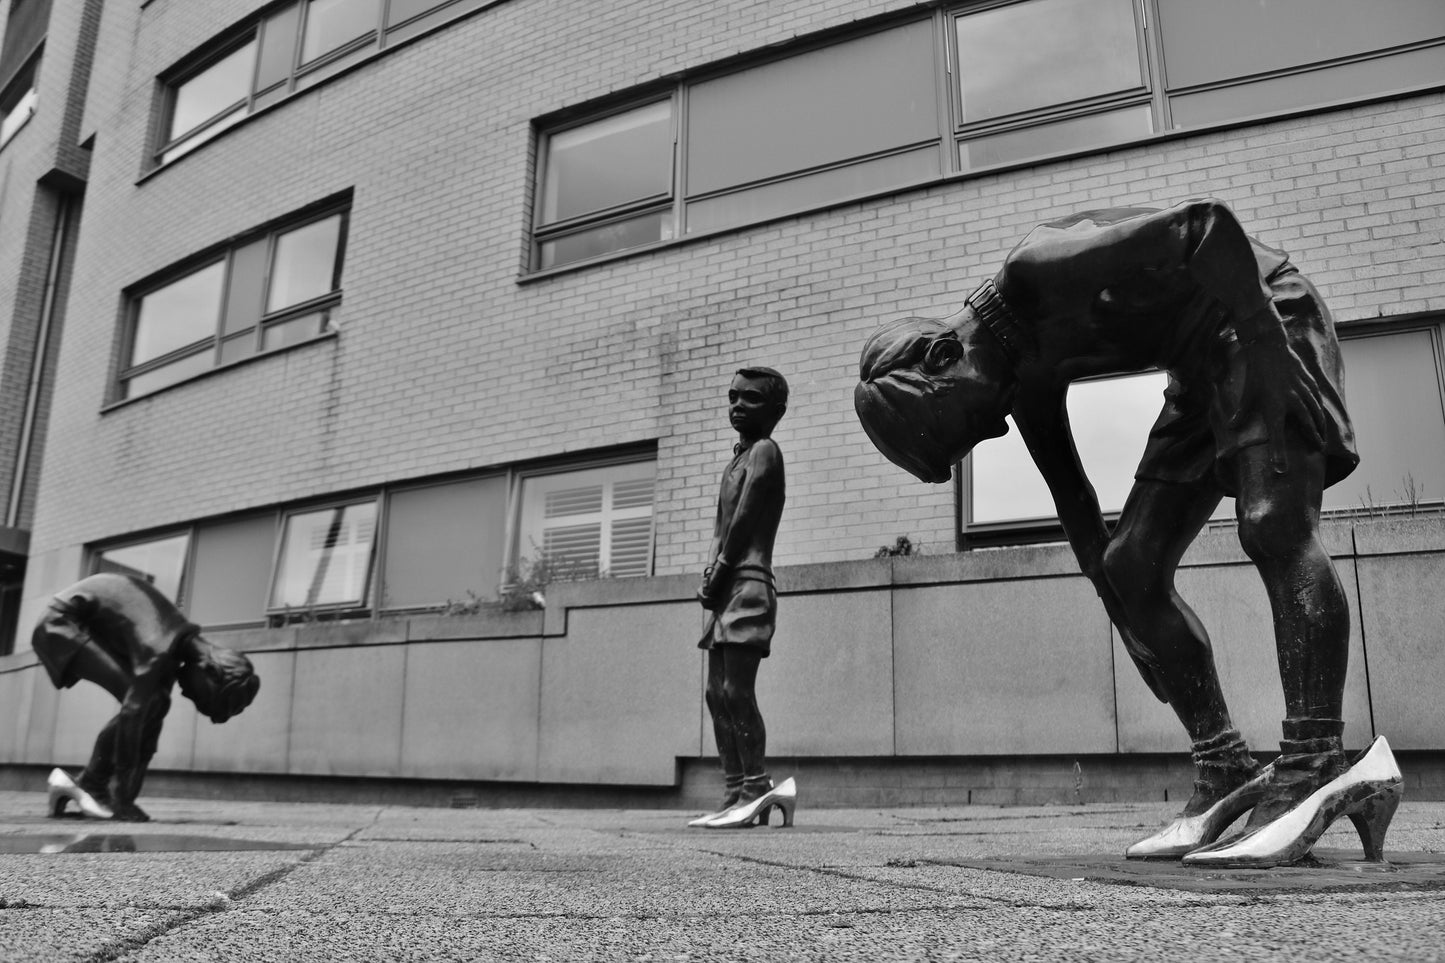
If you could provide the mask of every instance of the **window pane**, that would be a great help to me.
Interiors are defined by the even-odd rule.
[[[196,531],[194,573],[187,615],[194,621],[204,626],[262,621],[265,615],[267,586],[275,546],[276,516],[269,513],[258,517],[200,526]]]
[[[1327,61],[1335,58],[1445,36],[1445,5],[1438,0],[1299,0],[1209,0],[1159,0],[1160,23],[1169,86],[1175,88]]]
[[[256,44],[254,39],[193,77],[176,86],[173,111],[168,139],[174,139],[227,109],[237,105],[249,95],[256,52]]]
[[[588,578],[600,573],[616,577],[651,575],[652,533],[655,463],[647,461],[551,475],[524,478],[517,550],[518,563],[546,561],[564,578]]]
[[[544,269],[665,239],[671,237],[672,214],[670,210],[655,212],[566,235],[540,244],[540,267]]]
[[[378,21],[378,0],[308,0],[302,52],[302,63],[308,62],[322,54],[342,46],[374,30]]]
[[[687,234],[760,221],[768,218],[870,193],[918,183],[941,175],[940,152],[936,144],[926,147],[719,195],[688,203],[686,209]]]
[[[277,238],[269,293],[266,304],[267,313],[329,293],[333,288],[341,218],[338,214],[281,235]]]
[[[469,599],[468,592],[482,598],[495,597],[503,563],[508,484],[503,476],[394,492],[390,495],[382,595],[384,607],[396,608],[428,606]]]
[[[1161,409],[1167,376],[1159,371],[1143,375],[1071,384],[1067,398],[1070,422],[1079,456],[1105,513],[1121,510],[1149,433]],[[1003,437],[984,442],[975,449],[972,458],[972,522],[978,523],[1055,517],[1056,512],[1049,490],[1033,463],[1016,428]]]
[[[282,539],[282,547],[270,603],[272,608],[301,607],[348,604],[361,605],[365,602],[376,516],[376,503],[369,502],[291,515],[287,518]]]
[[[190,152],[246,118],[249,113],[238,109],[221,119],[214,122],[163,152],[159,159],[162,164],[168,163]]]
[[[0,105],[0,145],[6,144],[34,113],[38,98],[38,94],[35,88],[28,84],[21,87],[21,93],[9,104]]]
[[[1408,504],[1412,501],[1411,489],[1420,500],[1437,502],[1445,498],[1445,417],[1442,413],[1439,375],[1431,331],[1421,330],[1393,334],[1349,339],[1340,343],[1346,367],[1346,404],[1355,429],[1361,464],[1351,475],[1324,492],[1325,509],[1359,509],[1363,507]]]
[[[893,149],[939,136],[932,22],[922,21],[691,86],[688,92],[688,194],[695,195]]]
[[[189,536],[188,532],[156,540],[101,550],[95,560],[94,571],[115,573],[133,576],[148,582],[169,599],[179,602],[183,579]]]
[[[125,397],[132,398],[147,394],[205,372],[213,367],[214,356],[212,348],[208,347],[152,370],[128,378],[125,382]]]
[[[399,24],[431,9],[442,5],[449,0],[390,0],[387,17],[388,26]]]
[[[231,269],[222,334],[228,335],[253,327],[261,316],[262,298],[265,285],[266,258],[268,250],[268,240],[263,238],[234,250],[231,259]]]
[[[1138,87],[1142,82],[1132,0],[1031,0],[957,18],[959,96],[964,123],[971,123]]]
[[[142,297],[139,304],[129,365],[136,365],[207,337],[215,336],[217,330],[226,263],[222,261],[205,267]]]
[[[671,103],[664,101],[553,135],[549,138],[542,203],[543,223],[550,223],[671,192],[673,154],[672,145]]]
[[[268,351],[285,347],[303,342],[320,334],[325,328],[328,312],[323,311],[310,313],[278,324],[266,325],[262,333],[262,350]]]
[[[256,83],[256,90],[263,90],[288,78],[292,72],[295,54],[297,25],[300,7],[292,3],[268,17],[263,25]]]
[[[959,148],[961,167],[969,169],[1033,158],[1064,151],[1082,149],[1141,138],[1153,132],[1152,110],[1148,103],[1120,110],[1084,116],[973,139],[960,143]]]

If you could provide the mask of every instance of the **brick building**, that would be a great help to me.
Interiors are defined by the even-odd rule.
[[[7,655],[0,658],[0,761],[12,769],[81,761],[110,706],[100,692],[52,690],[29,653],[26,629],[51,593],[93,570],[141,571],[174,596],[213,639],[249,651],[264,679],[257,707],[218,730],[177,700],[154,769],[220,780],[426,779],[441,787],[636,786],[667,800],[710,777],[693,588],[731,440],[722,399],[732,370],[756,362],[780,368],[793,390],[779,433],[790,484],[777,558],[783,605],[777,649],[760,682],[772,751],[844,800],[1016,799],[1137,794],[1179,778],[1183,736],[1117,653],[1108,622],[1059,538],[1045,491],[1013,436],[982,446],[945,486],[923,486],[882,460],[857,427],[850,400],[861,341],[885,319],[951,313],[1033,223],[1070,210],[1219,196],[1318,283],[1339,320],[1364,466],[1327,496],[1327,535],[1355,612],[1347,742],[1384,731],[1421,772],[1445,749],[1445,727],[1418,695],[1439,690],[1445,448],[1441,324],[1445,317],[1445,8],[1438,2],[1074,0],[962,3],[832,0],[589,4],[584,17],[538,0],[161,0],[121,3],[9,0],[0,56],[0,397],[0,490],[11,496],[2,541]],[[1227,506],[1186,563],[1181,585],[1212,630],[1236,716],[1257,746],[1272,747],[1281,710],[1263,592],[1232,537]],[[1070,402],[1105,508],[1117,511],[1164,375],[1079,385]],[[553,581],[543,611],[504,612],[486,604],[543,557],[579,581]],[[902,534],[923,548],[918,557],[871,558]]]

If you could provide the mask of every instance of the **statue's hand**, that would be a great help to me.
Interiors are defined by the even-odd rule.
[[[715,611],[721,602],[720,595],[725,588],[730,576],[731,566],[723,561],[719,560],[704,570],[701,586],[698,591],[697,596],[702,607],[709,611]]]
[[[1289,454],[1294,438],[1302,439],[1308,452],[1323,450],[1325,416],[1319,397],[1318,385],[1295,353],[1285,341],[1281,330],[1278,337],[1264,338],[1245,344],[1244,384],[1238,407],[1229,422],[1231,428],[1237,428],[1257,412],[1263,419],[1268,441],[1272,469],[1277,474],[1284,474],[1288,468]],[[1291,423],[1298,429],[1297,435],[1287,429]]]

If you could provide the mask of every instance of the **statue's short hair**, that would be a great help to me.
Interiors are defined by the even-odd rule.
[[[213,645],[197,635],[195,642],[196,657],[182,674],[183,693],[192,700],[200,711],[214,721],[220,722],[238,714],[252,703],[259,689],[260,681],[251,662],[245,655],[224,647]]]
[[[783,375],[773,368],[761,366],[751,366],[738,369],[735,374],[762,380],[765,385],[765,392],[768,400],[779,405],[786,405],[789,395],[789,387]]]

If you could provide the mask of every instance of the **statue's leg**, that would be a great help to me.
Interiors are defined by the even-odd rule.
[[[1279,668],[1286,706],[1281,753],[1265,797],[1251,816],[1251,826],[1272,820],[1344,770],[1342,705],[1348,654],[1349,624],[1348,602],[1333,563],[1318,538],[1318,518],[1325,470],[1323,454],[1307,452],[1302,445],[1292,447],[1288,470],[1281,474],[1271,468],[1268,446],[1258,445],[1241,450],[1234,459],[1239,495],[1237,507],[1241,543],[1262,578],[1272,607]]]
[[[109,805],[110,793],[110,781],[114,774],[115,736],[120,717],[116,715],[102,729],[95,742],[90,759],[85,768],[76,779],[76,784],[103,805]]]
[[[1258,768],[1231,719],[1220,685],[1209,639],[1201,621],[1176,590],[1174,578],[1181,557],[1218,505],[1223,493],[1210,476],[1200,481],[1185,483],[1140,479],[1130,493],[1104,558],[1105,572],[1122,606],[1129,630],[1158,660],[1157,675],[1172,708],[1190,736],[1197,772],[1196,791],[1185,810],[1186,814],[1206,809],[1250,778]]]
[[[766,766],[766,728],[756,700],[755,682],[762,655],[757,649],[742,645],[721,645],[724,665],[722,700],[732,724],[737,755],[741,763],[744,778],[742,802],[761,795],[770,787]]]
[[[89,681],[101,686],[119,701],[123,701],[130,682],[129,676],[109,655],[92,641],[87,640],[76,652],[71,662],[71,667],[78,679]],[[77,784],[98,801],[108,805],[110,794],[109,783],[114,774],[115,735],[119,720],[119,716],[111,719],[98,735],[88,764],[76,780]]]
[[[705,693],[705,700],[713,721],[714,733],[725,783],[724,798],[720,810],[727,808],[737,801],[743,784],[743,763],[739,755],[733,722],[724,699],[725,662],[724,657],[724,647],[716,646],[708,651],[708,675]]]

